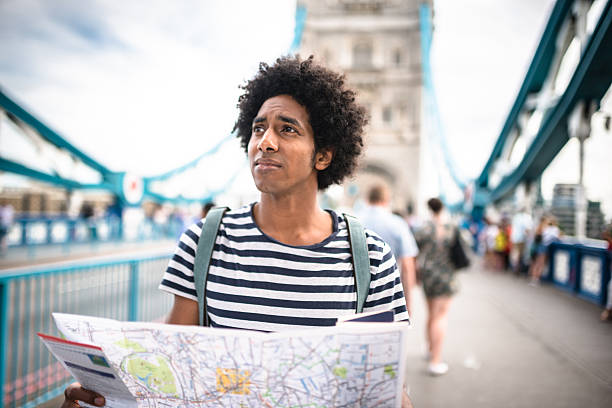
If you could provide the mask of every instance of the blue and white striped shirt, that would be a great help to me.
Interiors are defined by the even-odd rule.
[[[356,308],[355,281],[347,227],[343,218],[332,211],[333,233],[320,243],[306,246],[292,246],[281,243],[261,232],[252,217],[252,204],[226,213],[223,217],[215,243],[207,279],[207,309],[212,327],[223,327],[269,331],[277,331],[307,327],[335,325],[337,317],[353,314]],[[389,246],[372,231],[366,230],[370,262],[371,282],[363,312],[394,309],[396,321],[408,319],[400,277],[395,260]],[[166,270],[159,289],[197,301],[193,275],[194,258],[203,223],[201,221],[191,226],[181,237],[177,249]]]

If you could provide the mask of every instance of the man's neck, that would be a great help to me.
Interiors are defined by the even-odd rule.
[[[260,202],[255,205],[253,211],[255,221],[261,230],[269,236],[283,243],[291,245],[311,245],[321,242],[333,232],[333,222],[329,214],[319,207],[316,195],[312,195],[308,198],[292,196],[279,197],[269,194],[262,193]]]

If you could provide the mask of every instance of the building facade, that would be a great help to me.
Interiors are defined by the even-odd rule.
[[[357,177],[344,186],[345,200],[344,205],[350,206],[359,198],[364,198],[370,185],[378,181],[386,182],[394,190],[394,209],[405,210],[409,203],[414,208],[425,197],[419,197],[421,140],[421,112],[423,88],[421,64],[421,39],[419,21],[419,5],[423,0],[298,0],[298,5],[306,8],[306,20],[299,52],[304,57],[313,54],[317,60],[324,63],[331,68],[345,73],[350,86],[358,91],[358,100],[369,112],[369,124],[366,132],[365,151]]]

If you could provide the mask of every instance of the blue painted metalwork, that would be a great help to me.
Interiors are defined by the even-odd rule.
[[[0,281],[0,405],[3,406],[5,389],[4,385],[7,381],[8,354],[8,342],[9,332],[8,328],[9,326],[8,321],[9,291],[8,284]]]
[[[598,104],[612,82],[612,19],[611,1],[605,4],[599,19],[584,48],[579,62],[565,91],[554,106],[545,113],[539,130],[521,161],[515,169],[504,177],[497,186],[489,186],[489,175],[496,160],[500,158],[503,148],[512,129],[516,127],[519,114],[524,108],[528,95],[540,90],[545,79],[548,75],[556,49],[558,35],[565,21],[569,18],[568,13],[575,0],[558,0],[555,6],[520,91],[488,161],[477,181],[477,188],[488,193],[488,202],[496,202],[509,196],[519,183],[536,181],[569,139],[567,124],[568,117],[579,101],[593,102]]]
[[[171,253],[164,253],[156,256],[141,258],[121,258],[106,262],[88,262],[50,268],[35,268],[4,271],[0,277],[0,385],[0,401],[4,407],[31,407],[61,393],[66,384],[72,381],[60,364],[55,361],[34,334],[42,332],[58,335],[51,318],[51,312],[74,313],[113,318],[123,320],[129,319],[145,321],[158,320],[169,311],[173,297],[156,289]]]
[[[577,281],[577,270],[578,246],[565,243],[558,242],[550,244],[548,251],[548,262],[549,266],[548,275],[544,278],[553,283],[560,288],[571,293],[575,293]],[[567,270],[559,270],[555,267],[561,266],[561,262],[558,261],[558,257],[564,257],[559,260],[563,261],[566,256],[567,258]]]
[[[606,248],[598,248],[580,244],[575,244],[563,242],[557,242],[551,244],[549,248],[549,272],[546,279],[562,289],[575,295],[604,307],[607,297],[607,285],[610,279],[610,254]],[[587,271],[584,270],[585,260],[589,260],[595,263],[597,270],[588,271],[592,276],[586,276]],[[567,265],[562,265],[563,258],[559,259],[563,254],[567,254]],[[567,266],[567,270],[558,270],[559,267],[563,268]],[[595,282],[588,282],[588,279],[593,279]]]
[[[8,243],[9,247],[29,246],[33,247],[42,245],[73,244],[118,241],[129,241],[122,235],[121,220],[113,214],[93,220],[87,220],[83,218],[70,218],[66,216],[44,216],[21,217],[15,220],[8,234]],[[160,239],[169,238],[174,239],[183,231],[185,226],[182,220],[171,218],[164,224],[157,224],[152,220],[144,219],[138,227],[139,234],[133,239],[139,240]],[[55,236],[53,229],[65,229],[65,236]],[[97,232],[93,236],[90,228],[95,228]]]
[[[296,5],[295,21],[294,36],[289,52],[291,54],[295,54],[301,45],[301,41],[306,20],[307,14],[307,8],[303,5]]]
[[[610,252],[606,249],[581,246],[578,252],[578,258],[576,263],[577,269],[577,281],[576,290],[578,296],[605,307],[608,294],[608,283],[610,279]],[[597,271],[585,271],[584,268],[587,260],[593,262],[597,267]],[[588,278],[595,278],[594,287],[590,288]],[[591,272],[591,276],[587,276],[587,272]]]
[[[489,158],[477,180],[477,185],[481,187],[488,187],[488,176],[495,161],[500,157],[507,138],[518,119],[519,114],[524,105],[529,94],[540,90],[549,70],[553,57],[556,45],[556,40],[560,29],[574,0],[558,0],[555,5],[548,22],[519,92],[515,101],[505,122],[501,132]]]
[[[131,321],[136,321],[138,318],[139,291],[139,273],[138,264],[135,260],[130,263],[130,283],[129,281],[130,293],[128,319]]]
[[[612,83],[612,18],[612,2],[607,2],[599,21],[588,41],[578,64],[567,88],[557,103],[545,117],[538,133],[521,162],[513,172],[505,177],[491,193],[491,199],[495,201],[502,198],[518,185],[521,180],[536,180],[569,139],[567,131],[567,119],[575,105],[581,100],[593,101],[599,104],[601,99]]]
[[[201,160],[206,157],[217,153],[220,148],[227,142],[235,138],[237,136],[233,133],[230,134],[222,139],[209,150],[203,153],[193,160],[179,167],[159,175],[144,178],[145,184],[145,193],[149,192],[146,189],[148,183],[155,181],[161,181],[166,180],[173,176],[177,175],[198,165]]]
[[[68,151],[78,158],[84,163],[104,175],[112,172],[106,167],[77,148],[57,133],[51,129],[10,98],[6,94],[0,87],[0,105],[3,109],[31,127],[35,130],[46,140],[58,147]]]
[[[110,183],[90,184],[85,184],[72,180],[63,178],[56,175],[50,175],[28,167],[10,160],[0,157],[0,170],[13,173],[18,174],[52,184],[71,189],[100,189],[114,191],[114,187]]]
[[[433,78],[430,61],[430,53],[433,29],[431,22],[431,11],[430,6],[424,3],[419,6],[419,21],[420,21],[422,68],[424,88],[425,110],[428,123],[434,127],[428,133],[435,138],[435,143],[432,143],[440,148],[448,171],[456,185],[463,191],[466,187],[467,183],[463,178],[458,176],[457,165],[449,151],[443,125],[441,120]],[[444,196],[442,188],[441,195]]]

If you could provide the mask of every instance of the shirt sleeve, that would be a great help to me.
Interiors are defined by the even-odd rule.
[[[367,240],[370,259],[370,263],[371,279],[369,291],[363,312],[394,310],[394,321],[409,321],[399,270],[392,252],[388,244],[383,241],[378,236],[368,235]]]
[[[406,257],[415,257],[419,254],[419,250],[414,237],[407,223],[401,218],[402,228],[400,228],[401,250],[401,256]]]
[[[189,227],[180,237],[178,244],[172,257],[169,262],[161,283],[158,288],[167,292],[197,301],[197,295],[194,282],[194,262],[199,238],[202,228],[202,223],[199,222]]]

